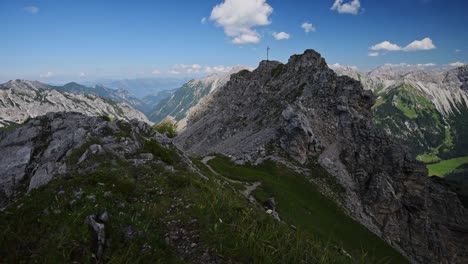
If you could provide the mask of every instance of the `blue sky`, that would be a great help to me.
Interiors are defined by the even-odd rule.
[[[312,48],[320,52],[330,64],[354,65],[363,71],[385,63],[434,64],[442,66],[457,62],[468,63],[468,33],[465,16],[468,11],[468,1],[464,0],[244,0],[192,0],[152,1],[34,0],[0,0],[0,35],[2,39],[0,43],[0,81],[19,78],[55,81],[75,81],[105,78],[175,77],[198,76],[227,70],[233,65],[244,65],[255,67],[266,55],[266,45],[271,47],[271,58],[284,62],[293,54]]]

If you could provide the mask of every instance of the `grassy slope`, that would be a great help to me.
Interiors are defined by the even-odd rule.
[[[427,167],[429,171],[429,175],[433,176],[433,175],[441,177],[453,172],[459,167],[463,165],[468,163],[468,156],[465,157],[455,158],[454,159],[444,160],[434,164],[429,164]]]
[[[415,157],[423,153],[429,154],[419,158],[433,161],[435,157],[428,157],[432,149],[438,148],[441,152],[445,150],[444,140],[446,137],[446,131],[443,118],[432,103],[413,87],[407,84],[404,84],[396,88],[379,93],[379,98],[372,109],[374,115],[374,119],[377,125],[390,133],[394,139],[407,146]]]
[[[256,167],[234,165],[225,158],[217,157],[209,163],[215,170],[228,178],[245,181],[261,181],[263,186],[254,193],[258,200],[263,201],[273,196],[277,203],[278,211],[283,220],[324,240],[339,244],[353,256],[359,256],[365,253],[373,262],[392,263],[408,263],[401,255],[388,245],[361,225],[347,216],[332,202],[320,194],[313,184],[309,183],[304,177],[273,163],[268,162]],[[316,168],[310,176],[315,177],[322,177],[324,172]]]
[[[106,234],[112,241],[105,251],[105,263],[184,263],[192,260],[175,252],[165,239],[169,221],[177,220],[183,228],[198,235],[194,256],[202,256],[206,248],[212,249],[219,258],[245,263],[372,263],[371,259],[362,254],[353,254],[357,260],[352,261],[337,251],[329,241],[326,233],[316,237],[300,227],[296,230],[275,221],[261,210],[253,207],[228,184],[219,184],[222,180],[211,174],[203,164],[195,160],[195,164],[211,179],[204,180],[194,173],[188,172],[179,159],[171,159],[177,173],[166,172],[162,165],[156,163],[135,167],[121,161],[109,162],[110,157],[95,157],[102,162],[98,171],[84,175],[71,174],[58,178],[18,200],[0,214],[0,259],[6,263],[69,263],[73,262],[86,263],[94,262],[91,246],[92,238],[87,226],[83,222],[87,215],[107,211],[111,219],[106,225]],[[301,198],[307,190],[302,189],[290,199]],[[126,238],[127,227],[136,230],[131,238]],[[163,151],[149,143],[147,149],[153,152]],[[79,157],[85,149],[80,147],[71,157]],[[322,212],[316,210],[314,218],[319,219]],[[308,206],[305,202],[297,202],[298,207]],[[74,193],[81,189],[84,195],[78,196]],[[157,156],[165,157],[166,151]],[[321,210],[333,210],[324,206]],[[295,191],[291,189],[289,195],[293,195]],[[195,228],[191,223],[196,220]]]

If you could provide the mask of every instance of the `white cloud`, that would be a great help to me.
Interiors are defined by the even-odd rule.
[[[461,62],[455,62],[447,64],[452,67],[461,67],[465,65],[465,63]]]
[[[419,67],[425,68],[428,67],[433,67],[437,66],[436,64],[432,63],[427,63],[423,64],[417,64],[414,66]]]
[[[344,69],[349,68],[357,71],[358,70],[359,70],[357,66],[354,66],[342,65],[339,63],[333,63],[335,64],[327,65],[332,69]]]
[[[372,57],[376,57],[380,55],[379,52],[370,52],[369,51],[368,56]]]
[[[403,51],[408,52],[424,50],[429,50],[436,49],[436,47],[433,42],[431,38],[425,38],[421,40],[416,40],[412,42],[404,47],[402,47],[396,44],[392,43],[388,41],[384,41],[375,45],[370,47],[371,50],[376,52],[371,52],[370,51],[369,56],[373,55],[378,56],[377,51]]]
[[[427,50],[431,50],[436,48],[436,47],[433,43],[433,41],[429,38],[425,38],[422,40],[416,40],[412,42],[402,49],[404,51],[410,51]]]
[[[401,47],[388,41],[384,41],[371,47],[370,49],[374,51],[382,51],[380,50],[389,51],[397,51],[401,50]]]
[[[43,78],[49,78],[55,76],[55,74],[53,72],[49,71],[48,72],[44,74],[40,74],[40,77]]]
[[[79,72],[78,76],[79,74],[79,77],[86,77],[86,74],[83,72]]]
[[[197,75],[203,75],[205,74],[220,73],[228,72],[233,68],[231,67],[220,65],[216,66],[212,66],[196,64],[175,64],[172,69],[168,71],[168,73],[173,74]]]
[[[455,53],[458,53],[462,51],[459,49],[455,49]]]
[[[331,10],[336,10],[338,13],[343,14],[350,14],[357,15],[361,8],[360,1],[361,0],[353,0],[347,3],[342,3],[345,1],[343,0],[335,0],[335,2],[333,6],[332,5]]]
[[[206,16],[205,18],[204,16],[201,20],[202,25],[203,24],[206,24],[207,20]]]
[[[259,34],[255,32],[251,34],[243,34],[234,38],[232,41],[232,43],[236,44],[255,43],[259,43],[261,39],[262,38],[258,35]]]
[[[264,0],[225,0],[220,4],[216,5],[213,9],[210,16],[210,20],[214,21],[216,25],[224,28],[224,31],[227,36],[231,37],[234,44],[255,43],[259,43],[261,39],[260,35],[256,30],[252,29],[257,26],[265,26],[271,23],[269,17],[273,11],[273,8]]]
[[[161,73],[161,71],[157,69],[154,69],[152,72],[153,75],[160,75]]]
[[[315,26],[313,24],[306,22],[305,22],[301,25],[301,29],[302,27],[306,33],[313,32],[317,31],[316,30]]]
[[[437,66],[437,64],[433,63],[418,63],[420,64],[416,64],[416,67],[424,68],[433,67]]]
[[[288,33],[284,32],[278,32],[280,33],[275,32],[272,34],[275,39],[278,40],[286,40],[290,38],[290,35]]]
[[[26,6],[25,8],[24,6],[24,11],[25,11],[31,14],[37,14],[39,12],[39,8],[35,6]]]

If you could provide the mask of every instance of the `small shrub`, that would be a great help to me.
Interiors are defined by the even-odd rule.
[[[160,145],[158,141],[152,139],[145,142],[144,150],[149,152],[153,154],[155,157],[159,157],[164,162],[169,164],[173,164],[177,163],[180,159],[180,158],[176,152],[176,151],[172,149],[166,148]]]
[[[161,123],[154,125],[153,128],[154,129],[158,132],[165,135],[170,138],[173,138],[177,136],[176,127],[176,125],[169,122],[161,122]]]
[[[103,116],[101,117],[105,120],[103,121],[112,122],[114,119],[114,117],[107,116]]]
[[[244,76],[250,73],[250,71],[246,69],[239,71],[238,74],[240,76]]]
[[[284,66],[283,64],[280,64],[274,68],[271,73],[272,78],[273,77],[276,77],[280,75],[283,72]]]

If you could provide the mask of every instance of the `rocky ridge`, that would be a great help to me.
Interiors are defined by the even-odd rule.
[[[454,193],[431,181],[423,164],[414,161],[403,147],[392,140],[373,123],[371,109],[376,100],[370,90],[364,90],[360,82],[346,76],[338,77],[327,65],[324,59],[316,51],[308,50],[303,54],[291,56],[287,64],[271,61],[264,61],[252,72],[243,71],[234,75],[226,85],[218,89],[195,111],[189,116],[187,129],[176,139],[179,146],[189,153],[202,156],[213,153],[221,153],[241,162],[257,162],[269,154],[267,149],[273,147],[286,153],[301,165],[316,161],[331,174],[346,189],[342,205],[349,214],[403,253],[414,263],[465,263],[468,259],[468,252],[465,246],[468,239],[467,213]]]
[[[133,119],[129,125],[126,121],[109,121],[102,117],[89,117],[79,113],[56,112],[39,117],[30,120],[12,132],[0,134],[0,164],[4,164],[0,169],[0,205],[5,205],[16,196],[26,191],[30,191],[48,183],[54,177],[66,174],[76,165],[84,164],[93,155],[114,155],[124,160],[128,153],[136,153],[138,149],[142,148],[145,140],[141,135],[145,135],[149,138],[155,138],[164,145],[170,144],[167,138],[156,133],[147,123]],[[75,164],[66,163],[73,151],[85,145],[88,149],[81,156],[76,159]],[[142,155],[139,159],[135,159],[134,163],[140,163],[153,158],[147,155]],[[85,170],[91,170],[100,164],[95,164],[91,166],[87,166]]]

